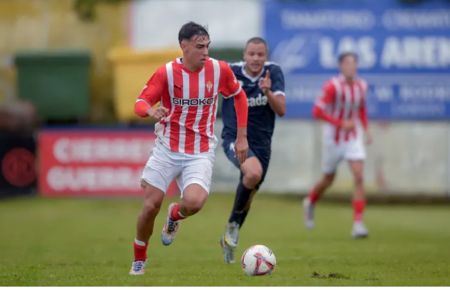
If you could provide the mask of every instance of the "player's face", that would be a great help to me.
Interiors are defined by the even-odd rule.
[[[181,47],[183,51],[183,57],[190,63],[194,66],[199,68],[204,65],[208,58],[208,53],[210,42],[209,37],[205,35],[195,35],[190,40],[182,42]]]
[[[355,77],[357,72],[357,61],[355,57],[351,55],[347,55],[342,61],[340,65],[340,69],[342,74],[346,78],[347,78],[351,79]]]
[[[267,51],[266,46],[262,43],[249,43],[246,48],[244,52],[244,60],[246,63],[246,69],[253,75],[257,75],[262,71],[264,64],[267,59]]]

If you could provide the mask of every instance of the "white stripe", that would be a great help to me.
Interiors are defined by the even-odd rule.
[[[135,103],[140,102],[140,101],[144,102],[150,106],[151,106],[146,100],[142,99],[137,99]]]
[[[276,91],[272,93],[274,94],[272,95],[280,95],[285,96],[285,92],[281,91]]]
[[[171,109],[168,115],[167,115],[164,120],[166,125],[165,131],[165,135],[161,137],[164,139],[162,143],[166,144],[167,148],[170,148],[170,133],[171,131],[170,120],[173,114],[175,107],[172,103],[172,99],[174,98],[174,90],[173,69],[173,64],[174,63],[170,62],[166,64],[166,71],[168,83],[168,90],[170,98],[171,108]]]
[[[351,91],[352,89],[350,85],[349,84],[345,84],[344,86],[345,94],[344,115],[344,119],[347,119],[352,108],[351,105]]]
[[[199,123],[202,116],[203,109],[203,105],[197,107],[197,112],[194,124],[193,125],[193,129],[195,133],[194,146],[194,153],[200,153],[200,146],[201,136],[199,133]],[[198,99],[203,99],[205,96],[205,68],[204,68],[200,71],[199,75],[198,94]]]
[[[220,75],[220,66],[218,61],[214,59],[212,59],[213,69],[214,82],[213,89],[213,96],[214,100],[209,109],[208,117],[207,122],[207,128],[206,132],[208,137],[211,139],[214,132],[211,132],[210,127],[212,119],[213,113],[213,108],[216,103],[217,98],[218,90]]]
[[[218,140],[214,133],[214,125],[216,124],[213,124],[212,138],[209,141],[209,152],[213,152],[218,142]],[[215,104],[214,118],[217,114],[218,108],[218,95],[217,95],[213,98],[215,99],[214,102],[216,105]]]
[[[179,121],[180,132],[179,133],[179,152],[184,154],[185,150],[186,132],[185,122],[186,124],[186,119],[189,109],[189,105],[183,105],[182,108],[182,112]],[[189,74],[187,73],[183,70],[181,70],[182,71],[183,85],[183,99],[189,99]]]
[[[227,96],[222,96],[226,99],[227,99],[235,96],[241,92],[242,88],[239,84],[239,88],[234,93]]]
[[[217,139],[214,134],[213,130],[210,130],[213,114],[214,112],[214,115],[217,111],[218,89],[219,91],[220,70],[220,66],[218,61],[214,59],[212,59],[214,75],[214,90],[213,95],[214,101],[212,105],[210,107],[209,114],[207,122],[207,129],[206,131],[209,138],[208,143],[209,141],[209,150],[213,149],[214,148],[216,143],[217,143]],[[212,111],[215,104],[216,107],[215,112]]]

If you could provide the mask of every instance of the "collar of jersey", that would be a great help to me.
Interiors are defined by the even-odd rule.
[[[195,71],[191,71],[185,67],[182,61],[182,57],[178,57],[177,59],[176,57],[176,63],[180,65],[183,70],[184,71],[188,73],[197,73],[201,72],[204,68],[206,66],[204,66],[199,69]]]
[[[338,76],[338,80],[343,82],[348,83],[345,77],[341,72]],[[358,80],[358,76],[355,75],[354,79],[353,77],[353,82],[356,82]]]
[[[245,69],[246,62],[243,62],[243,64],[241,68],[242,72],[243,75],[247,78],[253,82],[255,82],[261,77],[264,72],[265,65],[264,67],[263,65],[263,68],[259,74],[255,77],[250,77],[252,76],[248,75]]]

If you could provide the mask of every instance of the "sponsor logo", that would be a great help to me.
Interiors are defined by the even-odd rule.
[[[172,104],[177,105],[186,106],[184,105],[191,106],[196,106],[209,105],[213,104],[214,100],[213,96],[212,98],[191,99],[172,98]]]
[[[14,186],[18,187],[22,187],[29,186],[35,180],[36,176],[35,162],[35,158],[34,154],[27,149],[23,148],[14,148],[7,152],[4,157],[1,163],[1,169],[4,177],[7,182]]]
[[[250,107],[263,106],[267,105],[268,101],[268,100],[267,96],[260,94],[257,97],[253,98],[248,98],[248,106]]]

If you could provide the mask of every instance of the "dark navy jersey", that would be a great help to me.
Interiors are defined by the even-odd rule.
[[[253,78],[247,74],[244,68],[244,62],[230,64],[231,68],[246,94],[248,99],[248,117],[247,136],[249,144],[254,147],[263,147],[270,146],[275,123],[275,113],[271,108],[268,102],[268,98],[263,93],[259,86],[259,80],[265,76],[267,70],[269,70],[272,83],[271,90],[275,96],[279,94],[284,95],[284,77],[282,71],[278,65],[270,62],[266,62],[260,75]],[[223,99],[222,112],[223,123],[222,138],[235,140],[237,132],[237,124],[234,106],[234,98]]]

